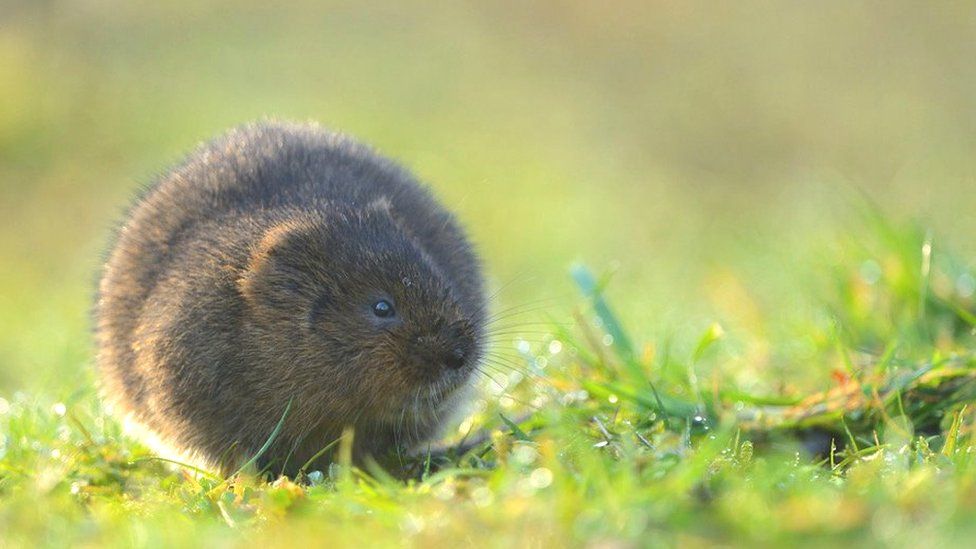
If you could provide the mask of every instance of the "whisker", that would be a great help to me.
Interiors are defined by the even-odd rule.
[[[528,335],[549,336],[553,335],[552,331],[540,330],[522,330],[517,329],[513,330],[488,333],[488,337],[513,336],[518,336],[524,334]]]
[[[540,372],[536,372],[497,362],[485,362],[484,365],[490,367],[496,372],[501,371],[510,374],[514,373],[520,375],[522,379],[534,384],[544,380],[547,385],[553,386],[551,380]]]
[[[511,276],[508,280],[503,282],[490,293],[485,299],[485,305],[487,305],[500,296],[504,291],[509,289],[514,286],[516,282],[527,282],[533,280],[538,276],[530,272],[530,269],[526,268]],[[484,307],[477,312],[483,312]]]
[[[508,384],[501,384],[491,377],[486,372],[483,371],[479,372],[487,377],[500,388],[499,396],[505,396],[517,402],[522,402],[510,392],[507,390],[510,388]],[[525,381],[533,384],[533,389],[539,390],[547,388],[542,386],[538,385],[538,381],[524,376],[520,382]],[[551,388],[550,384],[548,388]],[[529,403],[523,403],[529,405]]]
[[[475,368],[477,372],[483,375],[489,380],[497,385],[501,389],[505,389],[506,385],[501,383],[490,374],[482,369],[481,370],[482,366],[487,366],[486,364],[482,364]],[[501,375],[499,372],[492,370],[497,375]]]
[[[526,362],[528,361],[520,362],[508,357],[496,356],[492,356],[490,357],[485,357],[485,361],[493,362],[500,365],[505,365],[513,369],[527,373],[528,371],[533,365]]]
[[[501,315],[512,313],[513,314],[521,314],[530,310],[535,307],[542,308],[543,305],[549,305],[560,302],[564,302],[566,299],[560,296],[549,296],[551,297],[540,298],[516,304],[494,312],[486,317],[488,319],[494,319]],[[482,308],[477,312],[483,312]]]
[[[529,321],[525,322],[518,322],[510,324],[503,324],[497,325],[497,329],[501,329],[516,328],[522,326],[532,326],[555,327],[570,328],[575,326],[576,324],[572,322],[546,321]],[[492,325],[492,329],[496,328],[496,325]]]
[[[524,305],[515,308],[499,311],[485,318],[485,325],[490,326],[502,321],[514,319],[534,313],[545,312],[549,312],[553,310],[552,306],[539,305],[539,306]]]

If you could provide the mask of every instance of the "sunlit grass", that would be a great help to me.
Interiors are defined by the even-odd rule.
[[[336,462],[325,471],[308,471],[297,479],[239,473],[225,479],[152,458],[146,449],[120,432],[118,421],[102,408],[89,384],[59,399],[18,393],[0,400],[0,523],[6,543],[106,542],[111,544],[236,542],[281,545],[319,541],[355,543],[367,534],[371,544],[547,544],[622,542],[646,544],[887,542],[898,544],[959,542],[976,529],[976,432],[973,428],[976,392],[972,293],[965,280],[973,275],[930,234],[911,225],[892,224],[871,213],[856,238],[836,243],[834,269],[820,277],[824,287],[818,298],[823,314],[811,316],[809,330],[825,332],[811,353],[811,367],[823,372],[822,389],[745,390],[723,371],[723,348],[742,345],[717,324],[708,325],[689,346],[646,339],[639,328],[622,323],[602,290],[614,282],[578,265],[572,272],[582,294],[568,323],[552,319],[547,336],[514,340],[486,384],[487,396],[451,441],[486,438],[460,452],[449,449],[404,460],[402,469],[354,468],[338,450]],[[814,364],[837,364],[832,372]]]

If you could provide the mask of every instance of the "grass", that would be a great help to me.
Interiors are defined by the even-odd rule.
[[[574,0],[526,2],[380,2],[219,0],[150,2],[6,0],[0,13],[0,545],[365,545],[811,545],[845,542],[896,545],[960,545],[974,534],[973,379],[976,202],[973,119],[976,105],[972,7],[964,4],[748,2],[722,5],[623,0],[612,5]],[[357,471],[341,463],[291,480],[257,480],[250,471],[225,480],[156,459],[140,442],[126,437],[96,395],[88,313],[107,236],[137,186],[180,158],[195,142],[260,116],[315,120],[368,141],[418,174],[468,227],[499,297],[496,353],[471,416],[445,437],[449,444],[481,442],[464,455],[424,456],[405,462],[406,481],[375,469]],[[881,205],[852,213],[851,186]]]
[[[582,294],[568,324],[551,318],[545,336],[501,347],[487,368],[486,396],[452,439],[456,444],[480,431],[489,436],[460,455],[451,451],[409,459],[403,472],[353,467],[342,457],[325,471],[308,471],[301,479],[261,478],[244,471],[225,479],[153,458],[143,446],[122,434],[117,420],[100,405],[90,383],[58,400],[20,392],[0,401],[0,529],[3,545],[291,545],[306,543],[393,545],[649,545],[882,543],[896,545],[959,545],[976,532],[976,460],[973,272],[916,224],[893,224],[871,211],[855,233],[833,244],[808,293],[820,304],[800,315],[808,321],[794,337],[765,343],[784,348],[803,340],[804,358],[826,375],[815,390],[796,386],[766,387],[736,380],[734,363],[756,336],[711,324],[683,345],[676,336],[652,341],[617,316],[605,290],[614,283],[579,265],[571,273]]]

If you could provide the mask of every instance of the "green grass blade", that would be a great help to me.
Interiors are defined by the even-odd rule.
[[[238,475],[256,462],[272,445],[282,430],[284,423],[292,405],[293,399],[290,398],[281,417],[270,435],[261,448],[246,462],[242,465],[231,475],[227,478],[232,478]]]
[[[646,376],[638,361],[633,344],[618,318],[603,295],[601,287],[592,273],[585,265],[577,264],[571,268],[572,277],[583,294],[591,301],[596,315],[602,320],[604,329],[612,338],[612,347],[626,368],[634,383],[644,383]]]
[[[513,421],[508,418],[503,414],[499,413],[501,419],[511,430],[512,434],[517,440],[524,441],[531,441],[532,439]]]

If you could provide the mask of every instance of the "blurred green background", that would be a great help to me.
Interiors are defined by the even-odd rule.
[[[136,191],[198,143],[236,124],[266,116],[315,120],[370,142],[419,174],[465,222],[483,255],[502,308],[544,301],[558,319],[578,302],[566,268],[576,260],[615,274],[608,292],[638,336],[695,334],[716,319],[741,340],[764,341],[803,317],[822,248],[836,235],[855,230],[851,204],[868,198],[894,217],[919,218],[946,244],[974,258],[976,221],[976,11],[972,3],[735,2],[390,2],[164,2],[0,0],[0,394],[22,389],[59,391],[85,381],[92,355],[88,312],[111,229]],[[756,369],[776,365],[756,343],[739,349]]]

